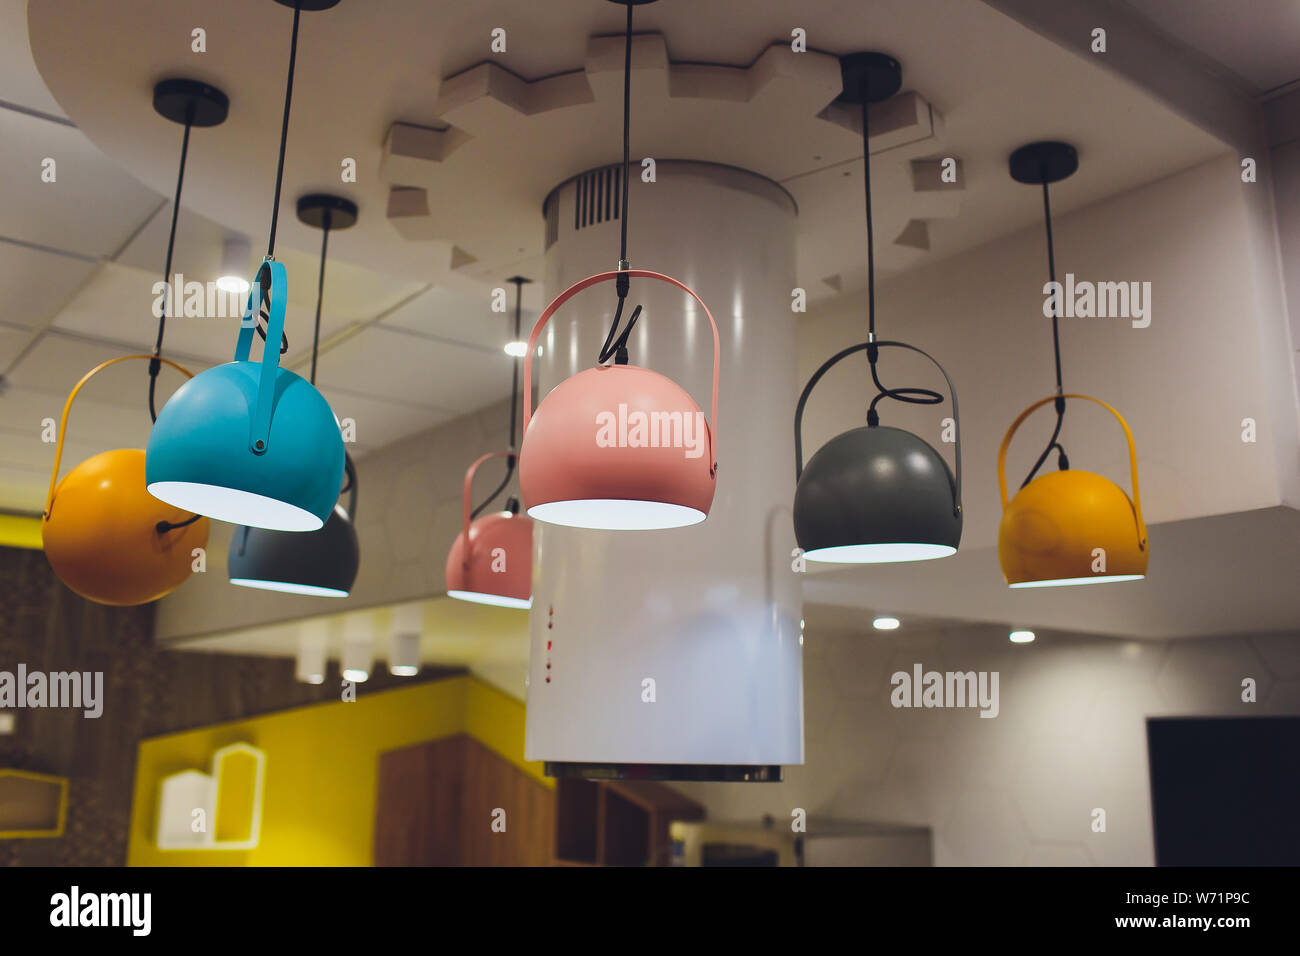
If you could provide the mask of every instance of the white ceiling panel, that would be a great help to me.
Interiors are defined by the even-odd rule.
[[[514,310],[514,287],[503,281],[498,288],[505,288],[507,311],[503,313],[491,311],[491,295],[471,296],[444,288],[430,288],[383,318],[382,325],[415,332],[431,337],[478,346],[488,350],[501,350],[513,336]],[[521,336],[526,339],[538,313],[523,309],[521,313]]]
[[[34,63],[29,45],[27,25],[27,0],[0,0],[0,20],[5,26],[0,32],[0,99],[19,106],[60,117],[65,116],[58,103],[49,92]]]
[[[54,329],[120,342],[141,351],[151,351],[157,335],[157,319],[153,317],[154,284],[161,281],[161,267],[155,272],[106,263],[101,270],[55,318]],[[207,365],[228,361],[233,357],[240,319],[234,316],[206,318],[176,316],[167,320],[163,354],[185,364],[188,357],[205,360],[190,370],[196,372]]]
[[[28,327],[40,326],[55,314],[91,276],[97,267],[95,262],[29,247],[13,242],[0,242],[0,288],[5,292],[0,298],[0,323]]]
[[[6,177],[5,201],[0,205],[0,236],[94,257],[111,257],[158,204],[161,197],[124,172],[76,129],[20,113],[0,109],[0,169]],[[55,159],[55,182],[42,182],[43,161]]]
[[[0,370],[6,369],[18,356],[30,340],[32,333],[28,330],[4,326],[0,326]]]
[[[355,457],[359,458],[369,451],[390,444],[399,439],[435,426],[454,417],[456,413],[447,410],[415,406],[377,399],[322,385],[322,391],[339,421],[351,418],[356,426],[356,445],[348,445],[348,451]]]
[[[508,394],[510,383],[510,359],[503,351],[475,348],[434,340],[410,333],[387,329],[381,325],[369,327],[320,357],[319,380],[359,394],[462,413],[474,410]]]
[[[0,399],[0,439],[4,447],[0,452],[0,461],[42,461],[52,464],[53,446],[41,441],[42,421],[49,417],[58,423],[67,395],[10,387]],[[146,447],[151,425],[141,390],[139,412],[96,401],[91,392],[93,382],[78,397],[69,416],[68,441],[91,445],[98,451],[121,447]],[[13,451],[15,445],[28,442],[41,451],[33,452]],[[144,362],[138,363],[141,370],[146,367]],[[105,376],[115,370],[107,370]]]
[[[28,353],[6,379],[12,386],[50,396],[62,408],[62,401],[83,375],[99,364],[116,357],[133,353],[123,349],[47,333]],[[146,360],[119,363],[101,372],[83,388],[77,403],[108,403],[136,413],[148,424],[147,401],[148,376]],[[158,380],[158,408],[182,382],[180,374],[166,368]]]

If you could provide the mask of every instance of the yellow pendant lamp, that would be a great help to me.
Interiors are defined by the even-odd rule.
[[[999,530],[999,560],[1008,585],[1013,588],[1049,587],[1138,580],[1145,576],[1148,560],[1147,534],[1141,511],[1135,443],[1126,421],[1111,405],[1090,396],[1070,392],[1060,397],[1092,401],[1111,412],[1124,430],[1129,450],[1133,499],[1105,477],[1081,470],[1060,470],[1040,476],[1023,486],[1008,504],[1005,470],[1006,454],[1015,431],[1035,410],[1057,399],[1051,395],[1032,404],[1018,416],[1005,435],[998,454],[998,479],[1003,512]]]
[[[1140,580],[1145,577],[1149,555],[1147,532],[1142,518],[1135,443],[1129,425],[1115,408],[1095,397],[1062,391],[1059,327],[1060,296],[1053,296],[1053,333],[1057,392],[1032,404],[1017,417],[1004,436],[998,455],[998,480],[1003,511],[998,542],[1000,566],[1011,588],[1055,587]],[[1067,399],[1088,400],[1108,409],[1120,423],[1128,442],[1133,499],[1116,484],[1098,474],[1070,469],[1060,437]],[[1079,167],[1075,148],[1060,142],[1035,142],[1017,149],[1010,158],[1011,177],[1021,183],[1042,185],[1050,278],[1056,283],[1048,185],[1070,176]],[[1013,499],[1008,500],[1005,472],[1006,454],[1014,433],[1033,412],[1049,403],[1054,405],[1057,421],[1051,438]],[[1058,451],[1058,471],[1035,477],[1053,449]]]
[[[69,394],[60,420],[53,471],[42,523],[44,552],[57,576],[73,591],[96,603],[119,606],[137,605],[157,600],[183,583],[193,570],[193,549],[206,547],[210,521],[164,503],[146,492],[144,449],[120,449],[104,452],[89,458],[57,481],[70,409],[81,388],[95,375],[111,365],[130,359],[155,360],[156,356],[143,354],[120,357],[103,363],[82,377]],[[167,359],[156,359],[192,378],[191,372]]]
[[[184,127],[183,139],[164,270],[165,294],[153,353],[118,357],[96,366],[73,387],[64,406],[58,432],[55,458],[42,523],[42,537],[45,554],[57,576],[73,591],[90,600],[105,605],[128,606],[152,602],[171,592],[188,578],[195,563],[194,549],[206,547],[210,520],[160,501],[146,490],[144,449],[119,449],[95,455],[72,470],[61,482],[58,478],[69,413],[80,390],[92,377],[115,363],[131,359],[149,360],[148,408],[154,420],[157,377],[163,363],[193,379],[191,372],[161,355],[166,320],[173,291],[172,260],[191,129],[220,126],[228,115],[228,99],[220,90],[200,81],[175,78],[161,81],[154,88],[153,107],[161,117]]]

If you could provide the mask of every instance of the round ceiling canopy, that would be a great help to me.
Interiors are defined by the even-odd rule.
[[[292,9],[296,7],[304,11],[316,11],[330,9],[338,4],[341,0],[275,0],[275,2]]]
[[[1053,141],[1041,141],[1022,146],[1012,153],[1009,160],[1010,173],[1013,179],[1021,183],[1038,185],[1054,183],[1069,177],[1078,169],[1078,152],[1071,144]]]
[[[348,229],[356,223],[359,209],[354,202],[339,196],[321,193],[303,195],[297,201],[297,218],[306,225],[321,229],[325,228],[325,220],[328,215],[330,230]]]
[[[155,111],[172,122],[199,127],[211,127],[219,125],[225,121],[228,115],[229,101],[225,93],[209,84],[184,78],[172,78],[160,82],[154,87],[153,104]]]

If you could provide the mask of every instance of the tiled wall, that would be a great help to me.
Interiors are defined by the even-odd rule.
[[[936,865],[1150,865],[1154,863],[1145,719],[1157,715],[1241,716],[1300,713],[1300,634],[1147,642],[1041,634],[1034,645],[1010,645],[1005,628],[962,626],[878,632],[808,631],[805,638],[806,765],[786,768],[785,782],[776,785],[698,784],[679,787],[707,805],[710,819],[756,819],[766,812],[783,821],[799,806],[814,816],[923,824],[934,828]],[[999,715],[981,719],[977,710],[894,708],[890,701],[892,673],[911,670],[916,662],[931,671],[999,671]],[[1243,703],[1241,681],[1249,676],[1258,683],[1258,703]],[[1091,830],[1094,808],[1106,810],[1106,832]]]

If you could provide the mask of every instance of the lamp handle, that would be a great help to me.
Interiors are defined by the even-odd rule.
[[[867,349],[873,344],[878,347],[899,347],[918,353],[932,362],[939,370],[947,383],[952,402],[954,426],[954,449],[955,477],[953,503],[955,516],[962,513],[962,472],[959,411],[957,394],[952,382],[945,369],[931,355],[916,347],[899,341],[877,341],[860,343],[841,350],[822,364],[810,378],[799,398],[796,408],[794,424],[795,437],[796,481],[801,477],[803,469],[802,438],[802,422],[805,406],[814,388],[825,374],[840,361],[848,356]]]
[[[56,439],[56,453],[43,518],[48,521],[51,513],[55,490],[61,465],[61,459],[67,422],[72,404],[82,387],[96,374],[108,367],[122,361],[133,359],[156,360],[174,368],[189,378],[193,378],[193,373],[175,362],[160,356],[144,354],[135,354],[115,358],[102,363],[84,375],[71,391],[64,405]]]
[[[700,305],[710,322],[713,338],[713,357],[711,415],[710,422],[706,423],[709,443],[710,475],[715,475],[717,466],[715,434],[717,425],[720,360],[719,334],[715,320],[704,301],[690,288],[678,280],[667,275],[645,270],[621,270],[596,274],[573,284],[558,295],[539,316],[530,334],[524,365],[524,408],[523,433],[526,434],[532,413],[532,374],[531,365],[541,331],[556,311],[573,296],[591,286],[614,279],[621,275],[639,278],[647,278],[665,282],[684,291]]]
[[[1131,431],[1126,421],[1114,407],[1099,399],[1079,393],[1067,393],[1059,395],[1053,395],[1033,403],[1015,419],[1004,436],[998,455],[998,479],[1002,508],[1004,513],[1008,505],[1008,499],[1005,472],[1006,455],[1013,435],[1024,421],[1037,409],[1060,398],[1089,400],[1106,409],[1117,419],[1125,434],[1129,451],[1133,497],[1132,501],[1139,538],[1139,549],[1145,551],[1148,539],[1146,526],[1142,517],[1135,442]]]
[[[470,533],[472,502],[472,488],[475,475],[480,465],[493,458],[500,457],[510,457],[516,453],[513,451],[498,451],[481,456],[471,464],[466,473],[463,486],[463,533],[464,537],[463,560],[463,566],[468,568],[470,561]]]
[[[278,345],[273,348],[270,343],[282,341],[287,301],[287,274],[284,265],[269,258],[261,264],[249,293],[248,304],[242,320],[234,357],[237,362],[248,361],[260,306],[263,274],[269,279],[269,313],[258,384],[257,402],[250,424],[250,451],[259,456],[267,451],[274,402],[275,384],[280,354]]]

